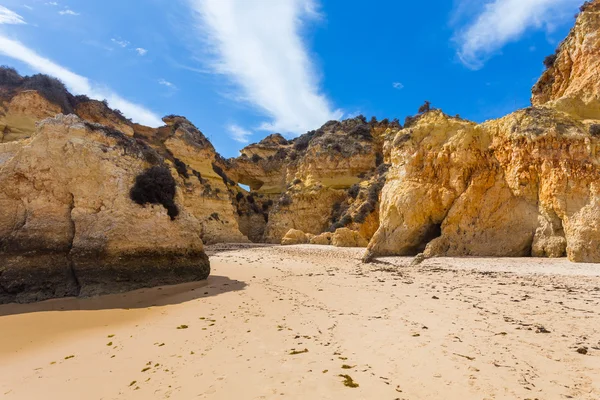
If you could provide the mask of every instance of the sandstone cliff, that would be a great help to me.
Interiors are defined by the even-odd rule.
[[[85,96],[72,96],[60,81],[44,75],[35,75],[31,77],[22,77],[14,69],[3,67],[0,72],[0,143],[6,143],[31,137],[34,133],[36,123],[61,113],[75,114],[85,121],[102,125],[148,144],[162,157],[179,171],[176,177],[178,185],[183,188],[183,193],[186,205],[201,224],[201,236],[205,243],[228,242],[248,242],[247,236],[241,232],[238,223],[238,208],[244,209],[244,205],[237,206],[237,194],[244,191],[225,174],[226,161],[220,157],[212,145],[196,127],[183,117],[171,116],[165,118],[165,126],[156,129],[132,123],[119,112],[108,107],[107,103],[90,99]],[[262,210],[257,217],[264,219]],[[258,213],[247,213],[254,217]]]
[[[226,161],[220,157],[212,145],[200,131],[184,117],[176,116],[169,116],[164,118],[166,126],[156,129],[143,128],[139,126],[134,126],[135,137],[146,142],[165,158],[170,161],[178,173],[176,179],[182,190],[185,206],[202,225],[201,236],[205,243],[234,242],[242,243],[248,242],[248,238],[240,232],[236,215],[238,198],[237,194],[244,191],[225,173]]]
[[[362,116],[339,122],[332,121],[291,141],[276,133],[243,149],[239,158],[223,159],[202,133],[183,116],[167,116],[163,127],[152,128],[133,123],[104,103],[69,94],[60,82],[42,75],[22,77],[9,68],[0,68],[0,297],[0,302],[36,300],[78,294],[85,295],[206,278],[210,269],[202,243],[229,242],[309,243],[367,247],[366,258],[383,255],[466,256],[517,256],[566,257],[577,262],[600,262],[600,161],[598,153],[600,141],[600,39],[600,0],[586,3],[567,39],[561,44],[532,93],[533,106],[481,125],[425,107],[402,128],[397,121],[368,121]],[[249,192],[237,184],[249,185]]]
[[[203,279],[209,275],[210,266],[202,245],[200,224],[186,206],[182,190],[176,187],[172,176],[175,172],[156,151],[144,143],[128,137],[121,132],[103,126],[86,123],[75,116],[59,116],[41,123],[30,140],[0,146],[0,183],[0,303],[12,301],[24,302],[71,295],[88,295]],[[132,189],[140,185],[138,189],[146,198],[141,205],[132,201]],[[161,179],[143,181],[144,171],[155,171]],[[154,204],[153,197],[164,204]]]
[[[596,0],[584,4],[574,26],[568,36],[558,47],[555,55],[549,56],[545,62],[548,68],[533,88],[532,92],[532,104],[537,107],[545,104],[583,118],[600,119],[600,2]]]
[[[272,205],[265,209],[269,210],[264,226],[263,241],[279,243],[291,228],[315,235],[345,226],[358,231],[365,237],[370,238],[378,227],[377,208],[379,191],[382,187],[386,170],[383,155],[384,136],[392,134],[400,128],[398,122],[376,121],[367,122],[362,116],[340,122],[330,121],[322,127],[290,141],[278,135],[273,135],[258,143],[244,148],[241,156],[230,161],[231,167],[240,183],[250,186],[253,195],[266,197]]]
[[[598,148],[600,138],[590,132],[594,124],[548,107],[538,108],[532,107],[480,125],[447,116],[439,111],[426,112],[412,125],[399,132],[394,140],[391,155],[392,164],[382,194],[380,213],[381,225],[369,245],[369,255],[412,255],[424,251],[426,256],[537,256],[558,257],[566,255],[573,261],[587,262],[600,261],[600,252],[595,244],[600,237],[600,226],[596,222],[600,216],[600,199],[598,191],[599,161]]]
[[[477,124],[448,116],[437,110],[427,111],[413,119],[383,147],[392,165],[382,192],[380,211],[380,227],[369,244],[365,259],[380,255],[413,255],[423,251],[425,256],[515,256],[566,257],[575,262],[600,262],[600,198],[598,182],[600,163],[598,148],[600,141],[600,40],[600,0],[584,4],[574,27],[555,55],[545,61],[548,68],[533,89],[532,106],[499,119]]]
[[[175,178],[187,208],[201,224],[201,237],[205,243],[262,241],[278,243],[289,229],[295,227],[314,234],[347,226],[369,239],[378,227],[377,203],[385,172],[383,152],[384,138],[393,134],[400,127],[397,122],[366,120],[360,117],[340,122],[330,121],[322,127],[293,140],[287,140],[279,134],[270,135],[258,143],[248,146],[241,151],[241,157],[229,160],[223,159],[199,130],[183,117],[171,116],[165,118],[165,127],[152,128],[133,123],[116,110],[110,109],[105,102],[96,101],[83,96],[72,96],[58,80],[42,75],[22,77],[10,68],[0,68],[0,93],[4,112],[0,112],[1,142],[16,141],[31,137],[34,133],[36,123],[60,113],[72,113],[89,122],[100,124],[149,145],[170,165],[177,171]],[[250,186],[250,193],[239,186],[238,182]]]

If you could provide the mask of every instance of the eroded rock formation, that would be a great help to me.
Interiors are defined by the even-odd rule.
[[[574,26],[568,36],[558,47],[556,53],[546,59],[547,69],[533,88],[532,93],[532,104],[537,107],[545,104],[583,118],[600,119],[600,2],[596,0],[584,3]]]
[[[600,78],[600,0],[586,3],[568,37],[546,62],[548,68],[533,89],[532,106],[499,119],[477,124],[425,107],[402,128],[397,121],[368,121],[363,117],[330,123],[290,141],[277,133],[243,149],[239,158],[223,160],[203,134],[184,117],[167,116],[163,127],[153,128],[135,124],[102,102],[69,94],[61,83],[42,74],[24,78],[8,67],[0,69],[0,302],[29,301],[79,294],[86,295],[207,278],[209,265],[202,243],[226,242],[300,243],[367,246],[366,258],[383,255],[464,256],[517,256],[566,257],[577,262],[600,262]],[[249,192],[237,184],[249,185]]]
[[[5,156],[0,167],[0,294],[0,302],[17,301],[21,302],[73,295],[89,295],[127,290],[135,288],[205,279],[210,271],[208,259],[204,253],[201,237],[201,226],[187,207],[181,190],[174,190],[174,202],[178,211],[177,218],[171,218],[161,204],[137,205],[129,196],[137,176],[150,167],[161,165],[172,180],[171,171],[163,158],[148,145],[109,128],[83,122],[77,116],[59,116],[40,123],[35,135],[6,153],[4,144],[0,151]]]
[[[260,142],[244,148],[241,156],[231,161],[232,176],[235,175],[240,183],[250,186],[254,197],[261,196],[271,202],[261,241],[279,243],[291,228],[316,235],[329,230],[333,231],[341,227],[348,227],[358,231],[369,240],[379,226],[377,209],[379,193],[384,182],[387,169],[383,155],[384,138],[397,132],[400,128],[398,122],[378,121],[367,122],[362,116],[340,122],[330,121],[318,130],[309,132],[291,141],[287,141],[279,135],[272,135]]]
[[[532,101],[534,106],[479,125],[446,115],[436,110],[423,113],[398,133],[387,146],[392,164],[382,194],[380,212],[380,227],[370,242],[366,258],[376,255],[413,255],[423,251],[426,256],[526,256],[557,257],[566,256],[575,262],[600,262],[600,195],[599,191],[600,163],[598,149],[600,139],[600,93],[598,83],[599,60],[600,2],[596,1],[583,6],[575,27],[560,47],[553,63],[533,89]]]

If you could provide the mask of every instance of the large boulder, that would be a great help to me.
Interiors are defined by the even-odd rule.
[[[206,279],[210,271],[209,261],[203,250],[200,223],[185,207],[181,190],[172,185],[172,199],[165,193],[144,193],[149,197],[156,196],[172,203],[166,207],[160,204],[138,204],[131,199],[130,193],[138,177],[153,166],[160,169],[164,185],[175,184],[167,162],[152,148],[117,131],[97,125],[86,124],[76,116],[59,116],[40,123],[36,134],[24,145],[11,151],[0,168],[0,298],[0,302],[25,302],[72,295],[91,295],[124,291],[136,288]]]
[[[338,228],[332,236],[331,244],[337,247],[367,247],[368,241],[363,237],[356,231],[351,230],[347,228]]]
[[[315,236],[310,240],[310,244],[317,245],[331,245],[332,241],[333,233],[329,232],[325,232],[323,233]]]
[[[291,245],[306,244],[310,242],[314,235],[308,234],[296,229],[290,229],[282,239],[281,242],[282,245]]]

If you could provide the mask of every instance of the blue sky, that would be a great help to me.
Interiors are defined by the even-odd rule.
[[[530,89],[543,70],[542,61],[568,33],[581,0],[431,0],[427,2],[380,0],[366,2],[359,0],[43,0],[0,0],[0,64],[14,66],[23,74],[42,72],[57,76],[75,93],[106,100],[137,122],[158,126],[161,116],[173,113],[186,116],[205,133],[223,156],[236,156],[240,148],[276,131],[292,137],[318,127],[328,120],[360,115],[405,119],[427,99],[446,112],[476,121],[499,117],[529,104]]]

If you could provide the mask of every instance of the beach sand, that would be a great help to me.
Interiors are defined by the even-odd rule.
[[[363,250],[316,246],[208,245],[213,270],[207,282],[151,289],[90,299],[63,299],[34,304],[0,306],[0,399],[12,400],[61,399],[433,399],[600,399],[600,265],[570,263],[565,260],[524,258],[520,259],[444,258],[425,260],[422,264],[410,268],[411,258],[385,258],[375,264],[361,264]]]

